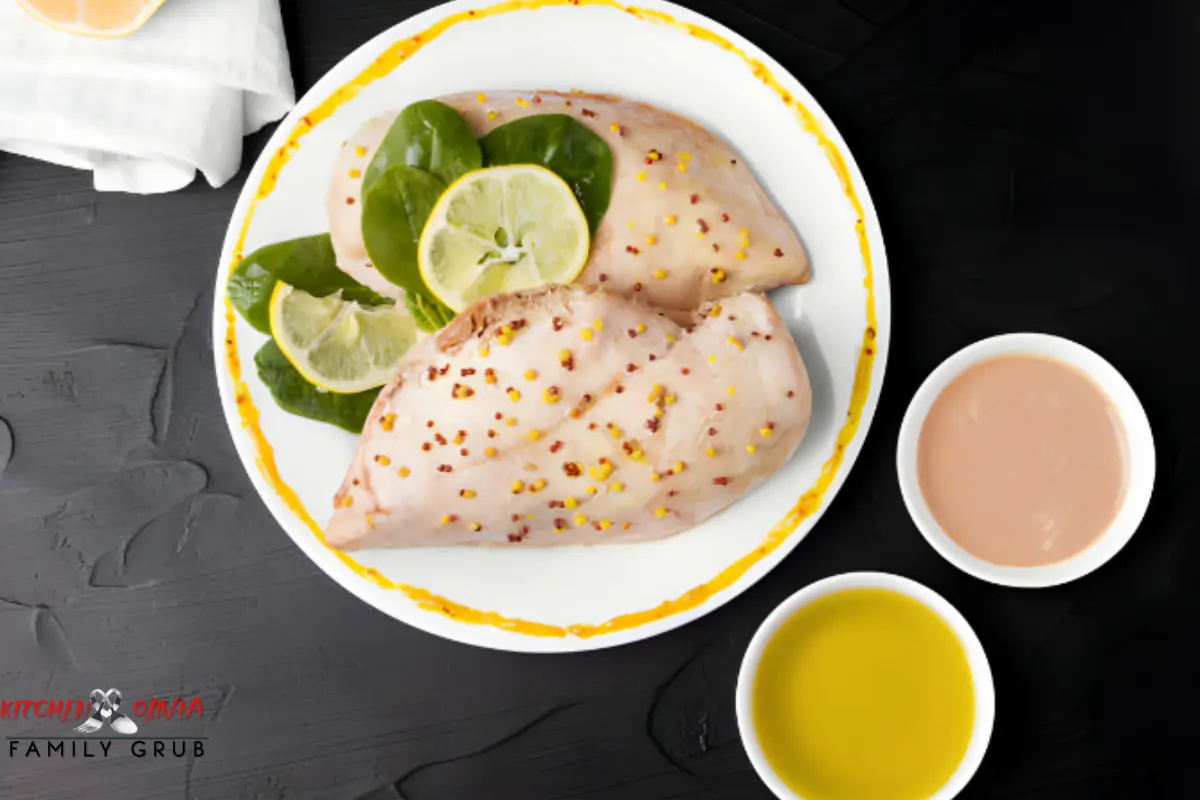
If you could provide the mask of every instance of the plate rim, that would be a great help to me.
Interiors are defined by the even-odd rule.
[[[222,411],[238,456],[258,494],[278,524],[322,572],[359,599],[392,618],[423,631],[464,644],[510,652],[548,653],[598,650],[652,638],[703,617],[739,596],[777,566],[815,527],[844,484],[869,434],[885,377],[891,330],[891,298],[887,256],[879,218],[864,178],[843,137],[820,104],[787,69],[745,37],[702,14],[664,0],[644,0],[634,7],[615,0],[510,0],[479,8],[470,0],[452,0],[397,22],[345,55],[312,85],[279,123],[248,174],[230,218],[217,266],[213,308],[213,354]],[[425,32],[455,14],[501,9],[505,13],[571,6],[595,7],[648,12],[634,15],[648,23],[663,23],[676,28],[694,25],[739,49],[748,65],[759,63],[769,75],[781,78],[796,105],[811,118],[841,160],[849,184],[862,210],[861,222],[871,264],[872,297],[876,317],[874,347],[866,394],[855,431],[843,448],[840,462],[817,507],[791,527],[772,550],[756,560],[730,584],[712,592],[698,604],[628,627],[586,636],[538,636],[437,613],[436,604],[405,598],[411,608],[400,611],[378,598],[379,592],[394,593],[347,569],[331,569],[313,554],[329,548],[308,530],[304,520],[291,510],[260,470],[258,450],[239,416],[232,378],[226,362],[227,281],[233,265],[235,247],[276,152],[286,146],[301,120],[335,95],[360,72],[343,66],[365,51],[378,55],[402,40]],[[764,533],[758,547],[795,512],[796,507]],[[800,135],[812,135],[796,112]],[[307,528],[302,534],[290,530],[292,523]],[[797,506],[812,487],[797,497]],[[699,585],[706,586],[720,573]]]

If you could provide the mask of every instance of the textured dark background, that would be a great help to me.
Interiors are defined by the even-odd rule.
[[[219,245],[245,174],[216,192],[201,184],[165,198],[96,194],[86,174],[0,154],[0,413],[16,445],[0,483],[0,698],[81,696],[102,682],[136,696],[202,695],[206,716],[172,724],[172,731],[211,736],[202,759],[0,759],[0,798],[521,798],[766,798],[739,744],[731,706],[737,664],[752,631],[773,606],[807,582],[848,569],[880,569],[916,578],[945,595],[974,624],[992,660],[998,696],[997,725],[987,758],[964,798],[1194,798],[1199,612],[1197,384],[1194,222],[1200,134],[1200,4],[1188,0],[1075,3],[963,0],[710,0],[686,3],[748,36],[788,67],[832,114],[866,175],[884,227],[893,285],[894,330],[882,401],[861,457],[821,525],[782,565],[740,598],[704,619],[650,641],[582,656],[536,657],[490,652],[445,642],[388,619],[338,588],[305,558],[265,511],[236,457],[218,404],[208,330]],[[924,543],[903,511],[892,459],[900,416],[922,377],[953,350],[991,334],[1020,330],[1063,334],[1099,351],[1123,372],[1143,399],[1157,437],[1159,476],[1153,503],[1138,535],[1113,563],[1074,585],[1038,591],[1000,589],[957,573]],[[430,4],[392,0],[284,0],[283,10],[299,92],[370,36]],[[44,721],[6,721],[6,736],[47,730]],[[265,142],[265,132],[247,142],[247,169]]]

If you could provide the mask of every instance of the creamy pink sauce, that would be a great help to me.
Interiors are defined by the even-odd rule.
[[[1107,396],[1088,377],[1065,363],[1044,357],[1019,355],[996,357],[971,366],[949,383],[935,400],[923,424],[918,441],[917,466],[920,489],[933,516],[948,536],[973,555],[997,565],[1032,566],[1062,561],[1089,547],[1111,524],[1123,499],[1126,480],[1125,435],[1117,413]]]

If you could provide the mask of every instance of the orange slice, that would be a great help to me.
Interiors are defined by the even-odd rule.
[[[22,8],[40,22],[56,29],[69,33],[94,37],[113,38],[125,36],[137,30],[155,13],[165,0],[18,0]]]

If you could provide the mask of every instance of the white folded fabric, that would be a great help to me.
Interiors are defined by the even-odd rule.
[[[278,0],[169,0],[140,30],[119,39],[96,39],[64,33],[37,22],[11,0],[0,0],[0,149],[93,172],[96,190],[153,193],[174,191],[191,183],[198,168],[213,187],[221,186],[237,172],[241,161],[242,137],[283,116],[294,104],[294,93]]]

